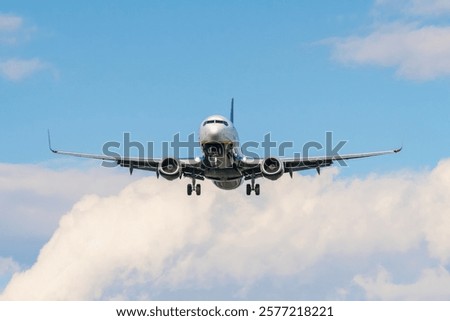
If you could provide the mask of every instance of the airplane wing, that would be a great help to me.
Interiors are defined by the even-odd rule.
[[[130,170],[130,174],[136,169],[151,171],[156,172],[158,177],[159,175],[158,170],[165,159],[155,158],[129,157],[104,155],[73,152],[53,149],[51,145],[50,134],[48,132],[48,142],[50,151],[56,154],[66,155],[70,156],[93,159],[101,160],[109,162],[104,166],[113,167],[118,165],[124,167],[128,167]],[[181,175],[203,179],[200,178],[202,170],[201,167],[201,160],[185,158],[177,159],[181,166],[180,173],[180,178]]]
[[[401,152],[402,148],[390,150],[373,152],[352,154],[327,156],[311,157],[282,158],[278,159],[283,163],[284,173],[289,173],[292,178],[292,173],[298,171],[310,169],[316,169],[320,175],[320,168],[330,166],[335,162],[342,163],[346,160],[371,157]],[[247,180],[253,177],[257,178],[263,176],[261,165],[267,158],[257,158],[259,159],[242,160],[241,165],[243,169],[242,172]]]

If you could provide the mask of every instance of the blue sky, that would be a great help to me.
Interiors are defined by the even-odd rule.
[[[12,272],[31,266],[43,245],[50,239],[62,215],[70,210],[88,192],[104,197],[114,195],[130,183],[144,177],[145,173],[129,179],[127,171],[106,171],[97,163],[58,157],[47,150],[47,129],[51,129],[54,148],[99,154],[104,143],[111,140],[122,141],[123,132],[130,132],[133,140],[160,142],[170,140],[178,131],[184,138],[197,129],[201,120],[211,114],[228,114],[231,96],[235,98],[235,122],[242,141],[261,141],[268,131],[276,141],[293,141],[297,152],[305,142],[315,140],[324,143],[326,131],[332,131],[336,141],[349,140],[342,152],[351,153],[390,149],[404,145],[404,150],[399,155],[354,161],[338,175],[343,179],[365,179],[373,175],[388,176],[395,172],[421,173],[430,171],[449,156],[450,118],[450,6],[440,0],[314,1],[107,1],[76,2],[3,0],[0,6],[0,133],[2,148],[0,158],[5,204],[2,209],[9,232],[0,238],[0,288],[7,283]],[[16,210],[23,221],[47,213],[38,234],[11,218]],[[70,195],[37,181],[64,185]],[[14,199],[22,200],[27,210],[12,204]],[[255,289],[274,280],[265,278]],[[353,270],[342,275],[370,273]],[[53,171],[61,169],[64,173],[58,178]],[[22,182],[12,186],[8,179]],[[427,254],[425,248],[420,254],[432,260]],[[80,183],[77,187],[69,184],[72,180]],[[328,295],[321,292],[314,298]],[[394,264],[400,271],[402,264]]]
[[[350,140],[345,151],[354,152],[395,147],[404,143],[405,152],[400,159],[390,159],[385,171],[403,166],[417,167],[434,165],[445,153],[449,127],[446,122],[449,115],[448,78],[440,75],[431,80],[411,79],[395,76],[395,68],[340,63],[334,59],[332,39],[366,35],[376,22],[372,1],[352,2],[322,1],[311,3],[293,1],[221,2],[200,1],[192,3],[153,1],[128,4],[115,0],[106,7],[103,2],[64,4],[49,1],[37,4],[18,1],[3,1],[2,14],[16,15],[23,20],[15,32],[3,32],[4,36],[15,37],[15,44],[1,43],[1,59],[38,60],[42,66],[26,77],[13,81],[4,77],[1,81],[2,99],[2,162],[31,163],[44,162],[54,157],[46,149],[46,129],[51,128],[56,146],[99,153],[103,143],[110,140],[120,140],[123,132],[130,132],[136,140],[157,142],[170,139],[177,131],[186,134],[196,130],[202,118],[214,113],[228,114],[230,97],[236,98],[236,121],[242,140],[261,140],[264,134],[270,131],[276,140],[293,140],[297,147],[310,140],[324,141],[324,131],[332,130],[337,138]],[[376,166],[382,159],[367,163]]]

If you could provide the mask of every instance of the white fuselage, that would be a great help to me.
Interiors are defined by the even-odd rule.
[[[214,115],[207,118],[201,123],[199,133],[199,142],[204,155],[205,173],[205,177],[212,180],[216,186],[222,189],[234,189],[240,186],[242,182],[242,176],[236,165],[239,160],[242,156],[239,145],[239,139],[237,131],[232,122],[224,116],[218,115]]]

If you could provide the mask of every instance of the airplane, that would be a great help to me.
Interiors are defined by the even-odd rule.
[[[275,181],[288,172],[292,179],[294,172],[310,169],[315,169],[320,175],[320,168],[332,165],[336,161],[370,157],[401,152],[401,148],[390,150],[365,153],[340,155],[330,155],[314,157],[304,157],[282,158],[271,156],[263,158],[249,158],[244,155],[240,147],[238,133],[234,125],[234,98],[231,102],[230,118],[219,115],[213,115],[208,117],[201,123],[199,133],[199,141],[203,156],[194,158],[181,158],[167,157],[163,159],[89,154],[56,150],[51,147],[50,132],[48,132],[48,142],[50,151],[57,154],[108,161],[112,161],[123,167],[128,167],[131,175],[134,169],[145,170],[155,172],[157,177],[161,176],[170,181],[184,177],[190,178],[192,182],[187,185],[187,194],[201,195],[201,186],[196,180],[210,180],[219,188],[225,190],[233,190],[242,185],[244,181],[250,181],[246,186],[246,194],[250,196],[253,191],[256,195],[260,195],[260,185],[254,182],[259,178],[265,178]]]

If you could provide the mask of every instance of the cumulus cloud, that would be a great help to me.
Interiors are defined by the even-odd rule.
[[[364,292],[359,298],[434,299],[450,296],[445,288],[448,272],[444,267],[450,260],[450,242],[448,234],[450,227],[450,159],[441,161],[432,171],[379,175],[370,175],[365,178],[339,178],[336,168],[324,171],[322,176],[298,176],[292,181],[287,176],[276,182],[263,181],[263,194],[259,197],[247,197],[242,190],[228,192],[218,190],[205,182],[202,197],[186,197],[184,184],[149,177],[133,182],[116,195],[104,197],[93,195],[85,196],[59,221],[59,226],[48,243],[43,247],[35,264],[29,269],[15,274],[0,297],[4,299],[84,300],[89,299],[175,299],[178,293],[193,291],[202,299],[211,289],[220,288],[222,293],[219,298],[255,298],[260,286],[269,292],[265,298],[296,299],[303,286],[316,289],[319,278],[326,295],[317,299],[340,298],[356,288]],[[416,264],[401,266],[403,272],[414,269],[408,287],[401,287],[385,270],[375,277],[367,276],[375,264],[387,266],[393,258],[406,256]],[[295,291],[287,291],[282,280],[294,285]],[[423,247],[423,257],[414,256]],[[328,267],[327,278],[320,274]],[[348,270],[339,276],[339,270]],[[310,289],[309,299],[314,295]]]
[[[26,237],[30,238],[41,237],[49,238],[57,226],[60,217],[71,208],[73,204],[86,194],[95,193],[101,196],[105,196],[116,193],[130,182],[130,177],[122,172],[97,167],[85,169],[64,169],[54,170],[43,166],[27,164],[10,164],[0,163],[0,222],[0,241],[5,237],[22,238]]]
[[[448,1],[432,0],[414,0],[402,1],[378,0],[376,8],[382,8],[389,13],[397,12],[396,19],[382,23],[377,23],[373,29],[368,35],[334,39],[329,42],[333,45],[333,57],[338,61],[346,64],[371,65],[394,68],[398,76],[403,78],[424,81],[450,75],[450,26],[440,23],[433,23],[433,17],[439,15],[450,14],[450,5]],[[390,16],[385,11],[383,15]]]

